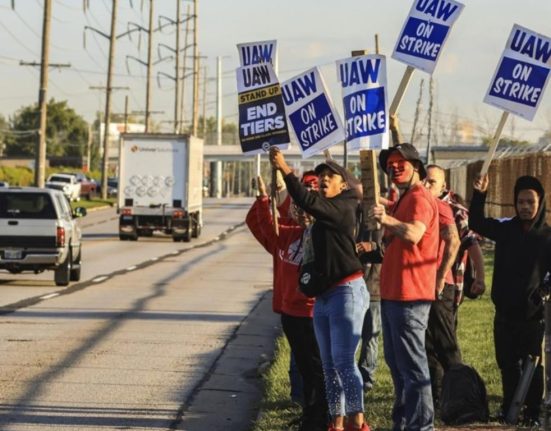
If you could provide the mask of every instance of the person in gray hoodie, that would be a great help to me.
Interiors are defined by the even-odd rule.
[[[501,371],[503,394],[501,414],[505,416],[511,405],[516,387],[520,379],[524,363],[529,355],[541,357],[544,331],[542,290],[546,276],[551,269],[551,229],[545,221],[546,213],[545,191],[539,180],[531,176],[523,176],[517,179],[514,189],[514,200],[516,216],[507,220],[498,220],[484,216],[484,208],[489,179],[486,175],[475,180],[470,209],[469,227],[483,236],[496,242],[491,296],[496,310],[494,321],[494,339],[497,363]],[[540,363],[536,370],[526,397],[523,424],[527,426],[537,426],[539,422],[540,406],[543,394],[543,370]]]

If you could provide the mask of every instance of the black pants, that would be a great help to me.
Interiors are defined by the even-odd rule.
[[[516,388],[521,376],[525,361],[529,355],[542,357],[542,344],[544,333],[544,324],[543,320],[527,321],[515,321],[496,312],[494,323],[494,336],[496,356],[496,360],[501,372],[503,392],[502,412],[506,415],[511,404]],[[525,416],[532,418],[537,418],[540,411],[540,406],[543,395],[543,368],[540,363],[536,369],[525,400],[526,408]]]
[[[446,284],[442,293],[441,298],[434,301],[431,306],[426,334],[426,349],[432,387],[433,399],[436,406],[440,397],[443,375],[452,365],[461,363],[461,354],[457,340],[456,334],[454,305],[455,297],[455,286],[450,284]]]
[[[287,338],[298,369],[303,379],[304,393],[304,406],[303,415],[305,419],[314,423],[326,425],[327,421],[327,404],[325,393],[324,376],[318,346],[315,335],[312,318],[304,317],[298,317],[282,314],[281,317],[282,328]]]

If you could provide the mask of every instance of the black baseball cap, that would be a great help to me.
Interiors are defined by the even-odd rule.
[[[406,161],[413,162],[418,162],[420,178],[423,179],[426,177],[426,171],[424,165],[416,148],[411,144],[407,143],[403,143],[381,151],[379,155],[379,163],[384,172],[388,174],[387,169],[387,161],[390,155],[395,152],[399,152]]]
[[[340,175],[347,184],[348,184],[349,188],[353,186],[357,183],[357,179],[345,168],[333,160],[328,160],[316,166],[314,172],[319,176],[324,169],[328,169],[334,173]]]

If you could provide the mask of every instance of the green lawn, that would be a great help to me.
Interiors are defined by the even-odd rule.
[[[75,202],[75,201],[71,202],[71,206],[73,209],[77,207],[83,207],[87,209],[87,210],[93,208],[107,206],[114,206],[116,202],[116,199],[110,198],[103,200],[100,198],[96,198],[89,200],[85,199],[81,199]]]
[[[499,406],[501,390],[500,376],[495,360],[493,341],[493,324],[494,308],[489,296],[489,289],[491,284],[492,262],[493,254],[490,250],[486,254],[486,282],[487,290],[481,299],[473,300],[466,299],[460,308],[458,335],[464,362],[475,367],[485,381],[490,403],[490,413],[494,414]],[[300,409],[290,401],[289,394],[288,367],[289,363],[289,347],[285,338],[281,336],[277,341],[276,353],[273,363],[264,376],[265,392],[261,407],[262,411],[259,419],[255,426],[253,431],[269,431],[293,429],[288,426],[289,422],[298,417],[300,413]],[[366,418],[372,430],[386,430],[391,428],[390,416],[393,399],[393,388],[389,372],[382,354],[382,340],[380,340],[379,359],[379,366],[376,377],[377,381],[374,389],[366,396],[365,407]]]

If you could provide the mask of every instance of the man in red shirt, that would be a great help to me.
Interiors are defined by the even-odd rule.
[[[390,369],[395,389],[395,399],[392,415],[395,430],[434,430],[434,415],[430,379],[425,346],[425,335],[431,303],[435,298],[435,285],[437,274],[439,237],[438,210],[436,201],[421,182],[426,173],[417,151],[412,145],[406,143],[381,151],[379,158],[380,165],[400,191],[400,196],[387,215],[384,205],[379,204],[372,207],[368,213],[385,228],[384,242],[385,248],[381,271],[381,302],[385,359]]]
[[[431,164],[427,169],[427,176],[424,180],[424,185],[436,200],[439,214],[439,229],[440,243],[438,253],[438,266],[436,282],[437,299],[432,303],[429,318],[425,341],[432,386],[432,390],[434,406],[438,407],[442,383],[443,373],[449,369],[452,365],[461,363],[461,355],[456,336],[455,325],[455,281],[452,269],[460,244],[459,236],[451,206],[439,198],[441,190],[438,185],[444,176],[444,170]]]

